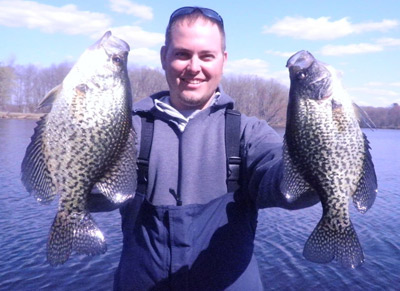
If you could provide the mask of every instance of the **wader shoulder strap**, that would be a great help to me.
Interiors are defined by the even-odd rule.
[[[232,109],[227,109],[225,113],[225,142],[227,161],[227,180],[226,180],[228,192],[232,192],[236,191],[239,187],[240,169],[241,162],[240,139],[240,132],[241,116],[240,112]]]
[[[149,162],[150,153],[152,144],[154,128],[154,118],[151,116],[145,116],[141,118],[141,133],[140,150],[138,159],[137,164],[138,168],[137,173],[138,174],[137,181],[137,191],[143,194],[147,193],[148,176]]]
[[[225,115],[225,140],[227,167],[227,178],[226,180],[228,192],[235,192],[239,187],[239,179],[241,159],[240,154],[240,112],[231,109],[227,109]],[[144,194],[147,194],[148,174],[150,153],[152,144],[154,125],[154,118],[150,116],[141,117],[141,133],[140,150],[138,160],[138,176],[137,191]]]

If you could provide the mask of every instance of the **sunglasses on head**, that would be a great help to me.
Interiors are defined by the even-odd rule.
[[[207,8],[197,7],[192,7],[188,6],[186,7],[182,7],[176,10],[172,13],[169,21],[169,25],[175,21],[178,17],[185,15],[189,15],[197,11],[201,12],[203,15],[218,22],[222,27],[223,29],[223,20],[221,16],[215,11],[211,9]]]

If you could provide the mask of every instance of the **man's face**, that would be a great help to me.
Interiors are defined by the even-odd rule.
[[[171,40],[168,47],[162,47],[161,52],[161,62],[166,75],[166,79],[170,90],[170,100],[172,105],[179,110],[202,109],[207,107],[222,77],[223,69],[228,54],[222,50],[222,41],[221,34],[216,24],[201,18],[192,23],[185,20],[177,23],[171,33]]]

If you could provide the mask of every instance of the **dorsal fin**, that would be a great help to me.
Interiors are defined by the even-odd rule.
[[[42,108],[46,106],[51,106],[56,99],[57,99],[58,95],[62,88],[62,84],[59,84],[48,92],[40,102],[38,106],[38,108]]]

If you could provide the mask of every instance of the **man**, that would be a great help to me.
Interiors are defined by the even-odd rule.
[[[161,49],[161,61],[169,87],[169,92],[160,92],[135,104],[133,108],[133,125],[138,136],[138,147],[140,152],[142,137],[143,117],[149,119],[154,126],[148,172],[144,182],[140,180],[136,195],[121,207],[122,225],[124,240],[120,263],[115,275],[115,290],[166,290],[261,290],[262,286],[257,264],[253,252],[258,208],[281,207],[293,209],[309,206],[319,200],[313,195],[305,195],[301,201],[287,202],[279,189],[282,169],[281,137],[263,121],[241,115],[240,138],[242,158],[238,191],[229,191],[227,183],[227,168],[225,142],[225,112],[233,106],[233,100],[223,92],[219,85],[227,59],[223,21],[219,14],[210,9],[194,7],[182,7],[172,14],[167,28],[165,44]]]

